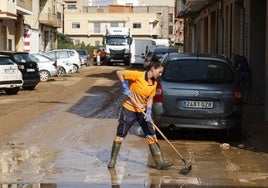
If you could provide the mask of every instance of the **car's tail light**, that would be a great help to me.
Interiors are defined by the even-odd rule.
[[[18,67],[20,70],[24,70],[24,65],[18,65]]]
[[[57,61],[55,61],[52,65],[55,67],[57,67]]]
[[[156,91],[156,95],[154,97],[154,102],[162,102],[163,92],[162,86],[158,83],[157,86]]]
[[[237,86],[235,89],[233,97],[233,103],[236,105],[242,104],[243,102],[243,94],[241,86]]]

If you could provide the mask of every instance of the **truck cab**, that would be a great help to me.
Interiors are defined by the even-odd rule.
[[[109,65],[113,65],[113,63],[122,62],[127,66],[130,64],[130,59],[131,55],[130,50],[130,46],[132,42],[132,39],[130,29],[125,27],[110,27],[106,29],[105,45],[105,49],[106,53],[105,58],[105,64]]]

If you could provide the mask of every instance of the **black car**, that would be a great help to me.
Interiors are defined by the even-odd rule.
[[[38,65],[34,58],[33,57],[33,56],[26,52],[20,52],[4,51],[0,51],[0,55],[6,55],[10,57],[10,59],[18,65],[18,67],[22,74],[24,83],[23,84],[22,88],[26,90],[33,90],[40,81],[40,77],[39,72]]]

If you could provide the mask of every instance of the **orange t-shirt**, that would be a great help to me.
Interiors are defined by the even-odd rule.
[[[139,106],[144,112],[146,109],[147,101],[149,97],[154,97],[156,92],[156,89],[157,81],[152,82],[154,83],[149,83],[147,80],[147,72],[143,71],[129,70],[124,70],[124,79],[129,81],[130,87],[130,89],[133,94],[132,98],[133,98],[135,102],[139,105]],[[140,110],[132,104],[130,99],[127,97],[123,104],[123,106],[127,109],[131,111],[138,112],[140,112]]]

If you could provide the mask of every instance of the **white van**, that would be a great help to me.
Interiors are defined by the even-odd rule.
[[[170,40],[168,39],[153,39],[155,42],[157,47],[158,46],[163,46],[170,47]]]
[[[156,44],[153,39],[133,39],[133,41],[131,47],[131,64],[143,64],[145,55],[150,51],[152,51],[152,49],[156,47]]]

